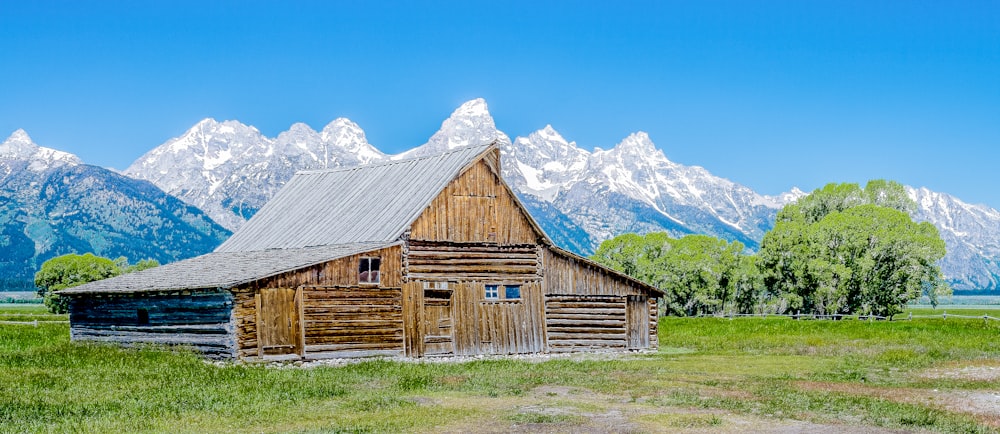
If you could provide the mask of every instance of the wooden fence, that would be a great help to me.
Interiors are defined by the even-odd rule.
[[[763,318],[776,317],[788,318],[798,320],[858,320],[862,321],[905,320],[911,320],[917,318],[939,318],[946,319],[950,318],[973,319],[982,319],[987,322],[992,321],[1000,321],[1000,318],[995,317],[985,314],[980,316],[949,314],[944,310],[941,315],[914,315],[910,313],[904,317],[899,317],[893,318],[874,315],[848,315],[838,314],[830,315],[808,314],[701,314],[696,317],[730,318],[751,317]]]

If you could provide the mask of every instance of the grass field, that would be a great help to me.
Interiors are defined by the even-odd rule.
[[[519,431],[552,432],[888,432],[911,431],[954,432],[998,432],[1000,428],[1000,322],[966,319],[916,319],[912,321],[798,321],[780,318],[714,319],[664,318],[660,324],[660,350],[647,354],[489,359],[450,363],[371,360],[339,366],[300,368],[289,366],[207,363],[191,353],[70,343],[66,323],[42,323],[39,327],[0,324],[0,432],[498,432]],[[43,307],[0,307],[0,322],[14,318],[62,319],[44,314]]]

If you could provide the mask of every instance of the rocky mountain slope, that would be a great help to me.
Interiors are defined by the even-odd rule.
[[[934,192],[924,188],[907,187],[908,195],[919,204],[913,218],[919,221],[928,221],[935,225],[946,244],[947,254],[942,263],[942,268],[955,289],[965,290],[996,291],[1000,288],[1000,211],[981,205],[971,205],[945,193]]]
[[[99,167],[87,165],[74,155],[39,146],[22,130],[18,130],[0,145],[0,277],[5,281],[30,281],[42,262],[52,257],[67,253],[93,252],[99,255],[113,257],[124,256],[132,261],[151,258],[163,262],[170,262],[210,251],[230,235],[229,231],[216,224],[201,211],[165,193],[150,183],[133,179]]]

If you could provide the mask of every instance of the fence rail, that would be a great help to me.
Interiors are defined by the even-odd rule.
[[[838,314],[830,315],[808,314],[701,314],[696,317],[703,317],[724,318],[755,317],[759,318],[776,317],[788,318],[798,320],[847,320],[876,321],[893,320],[893,318],[874,315],[844,315]],[[946,319],[951,318],[974,319],[982,319],[987,322],[992,321],[1000,321],[1000,318],[994,317],[986,314],[979,316],[951,314],[944,311],[939,315],[914,315],[910,313],[904,317],[894,318],[898,320],[912,320],[916,318],[939,318]]]

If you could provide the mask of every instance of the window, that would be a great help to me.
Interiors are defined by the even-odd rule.
[[[485,285],[485,298],[488,300],[499,300],[499,285]]]
[[[138,308],[137,311],[137,321],[139,325],[149,325],[149,311],[145,308]]]
[[[376,257],[363,257],[360,259],[359,270],[359,283],[378,284],[380,281],[380,275],[379,271],[380,263],[380,258]]]
[[[437,290],[450,290],[451,282],[443,281],[423,281],[424,289]]]
[[[520,299],[520,293],[521,285],[505,285],[505,294],[504,299]]]

